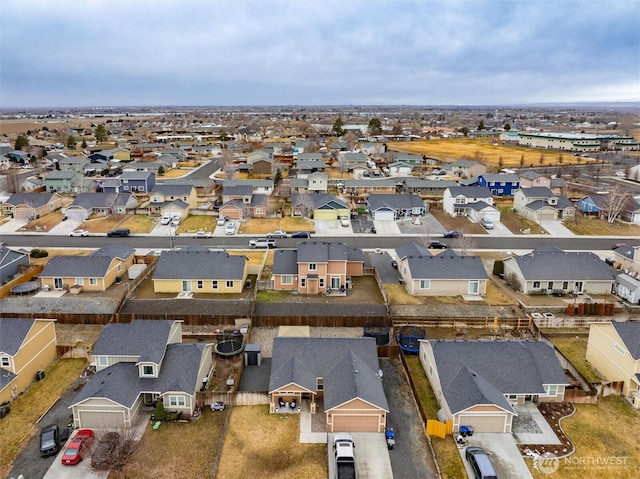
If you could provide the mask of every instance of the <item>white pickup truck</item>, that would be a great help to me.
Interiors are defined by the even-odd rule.
[[[355,445],[352,435],[348,433],[336,433],[334,436],[334,441],[333,445],[335,458],[336,474],[335,479],[357,479],[357,472],[354,449]]]
[[[249,246],[252,248],[274,248],[276,247],[276,243],[274,239],[264,238],[266,237],[259,237],[261,238],[251,239],[249,242]]]

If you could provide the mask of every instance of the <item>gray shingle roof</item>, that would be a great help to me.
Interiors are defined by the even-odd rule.
[[[222,251],[204,251],[181,250],[177,251],[163,251],[158,260],[156,268],[153,274],[153,280],[162,279],[230,280],[242,280],[247,259],[245,256],[230,255]]]
[[[520,179],[517,174],[506,174],[502,173],[494,174],[484,173],[486,174],[478,175],[485,179],[485,181],[492,183],[500,182],[511,183],[519,183]]]
[[[313,204],[313,208],[317,209],[319,208],[344,209],[349,209],[349,205],[336,196],[331,194],[315,193],[308,193],[303,195],[296,193],[292,195],[292,204],[294,207],[309,202]]]
[[[91,255],[89,256],[55,256],[49,260],[43,269],[40,275],[42,277],[67,277],[100,278],[104,277],[108,270],[112,260],[112,257]]]
[[[520,189],[526,198],[534,199],[532,198],[539,199],[537,198],[544,199],[556,196],[549,188],[545,187],[532,187],[528,188],[522,188]]]
[[[377,375],[379,366],[374,338],[306,338],[276,337],[273,342],[273,352],[269,391],[273,392],[291,383],[296,383],[311,391],[317,391],[316,378],[323,378],[325,411],[358,397],[388,412],[389,409],[380,379]]]
[[[474,186],[460,186],[456,187],[450,187],[449,191],[452,197],[455,197],[461,195],[467,198],[488,198],[492,197],[491,191],[488,187]]]
[[[611,323],[629,351],[634,360],[640,359],[640,322],[615,322]]]
[[[101,193],[79,193],[73,201],[72,205],[87,209],[103,207],[111,207],[113,206],[118,195],[117,193]]]
[[[28,205],[35,208],[45,205],[51,200],[55,193],[34,193],[28,192],[26,193],[16,193],[12,195],[7,199],[6,203],[14,206],[23,205]]]
[[[297,250],[291,250],[277,249],[274,254],[273,266],[272,270],[273,274],[297,274],[298,270],[297,259]]]
[[[4,353],[13,357],[18,352],[26,336],[32,327],[35,321],[34,319],[20,318],[0,318],[0,353]]]
[[[152,193],[159,193],[163,195],[176,196],[186,196],[190,195],[193,189],[193,185],[166,183],[154,185],[152,189]]]
[[[416,243],[411,242],[400,246],[395,249],[397,254],[400,259],[402,259],[408,256],[416,256],[420,255],[429,256],[430,254],[428,249]]]
[[[253,193],[253,187],[250,185],[229,185],[225,184],[223,188],[223,196],[251,196]]]
[[[488,278],[487,274],[480,257],[474,256],[462,256],[449,254],[448,252],[444,252],[434,256],[429,255],[411,256],[407,256],[407,263],[413,279],[450,280],[480,280]]]
[[[523,276],[527,281],[544,280],[582,280],[605,281],[614,281],[616,272],[596,255],[590,252],[566,252],[554,246],[547,246],[533,250],[530,254],[513,257]]]
[[[165,353],[170,331],[175,321],[169,320],[135,320],[130,323],[110,323],[105,326],[95,344],[93,351],[93,355],[132,356],[138,356],[141,361],[148,361],[159,365]]]
[[[297,251],[297,263],[326,263],[330,261],[338,261],[365,262],[364,254],[361,249],[348,247],[345,243],[333,242],[307,241],[303,241],[298,244]]]
[[[412,194],[370,194],[367,198],[367,202],[370,211],[375,211],[379,209],[386,208],[397,209],[424,208],[422,200],[419,196]]]
[[[449,406],[454,414],[476,404],[486,404],[486,399],[507,410],[511,410],[509,405],[496,395],[496,391],[504,394],[545,394],[543,385],[568,385],[567,379],[552,348],[545,343],[538,341],[461,341],[429,340],[434,355],[443,392]]]

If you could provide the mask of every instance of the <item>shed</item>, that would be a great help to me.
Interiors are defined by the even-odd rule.
[[[246,344],[244,351],[244,366],[254,365],[261,366],[262,359],[261,352],[261,344]]]
[[[131,265],[128,271],[128,274],[129,280],[133,280],[137,278],[147,267],[147,265],[143,263],[144,264],[135,264]]]

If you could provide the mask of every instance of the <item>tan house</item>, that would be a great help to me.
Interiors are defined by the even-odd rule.
[[[50,319],[0,318],[0,403],[13,400],[29,386],[36,378],[39,371],[44,371],[47,367],[56,357],[56,342],[55,321]]]
[[[543,342],[522,340],[498,341],[420,340],[419,357],[441,409],[438,413],[440,421],[453,420],[453,431],[458,431],[461,425],[471,425],[476,432],[511,433],[514,416],[518,415],[517,406],[529,401],[550,402],[562,402],[568,381],[552,347]]]
[[[350,217],[350,206],[344,201],[336,196],[331,194],[311,193],[293,193],[291,201],[292,211],[291,209],[292,216],[300,216],[311,217],[317,220],[336,220],[342,217]]]
[[[55,256],[49,260],[39,275],[43,290],[73,290],[77,292],[83,291],[90,292],[105,291],[123,276],[127,272],[134,262],[135,256],[135,249],[120,243],[97,250],[89,255],[81,256]]]
[[[298,244],[297,249],[291,250],[280,249],[275,251],[273,270],[274,290],[295,290],[303,294],[309,294],[346,295],[352,286],[352,276],[363,276],[365,258],[361,249],[348,247],[345,243],[333,242],[303,241]]]
[[[148,204],[149,214],[159,216],[169,211],[181,214],[182,218],[186,218],[189,214],[190,210],[198,207],[196,188],[191,185],[171,184],[154,185],[150,194],[150,203]]]
[[[247,162],[251,167],[253,173],[260,175],[272,175],[274,172],[274,160],[271,154],[262,150],[258,150],[248,154],[247,157]]]
[[[155,293],[173,293],[186,295],[195,294],[219,294],[238,293],[242,292],[248,275],[249,263],[246,256],[238,255],[230,255],[223,251],[212,251],[204,247],[193,246],[189,248],[175,251],[163,251],[158,260],[152,279]]]
[[[587,347],[586,358],[601,375],[609,381],[620,381],[624,382],[622,393],[632,404],[634,408],[640,409],[640,322],[630,322],[623,322],[591,323]]]
[[[386,419],[389,409],[382,385],[376,348],[375,339],[363,337],[359,338],[319,338],[297,337],[276,337],[273,342],[273,353],[269,389],[270,413],[286,413],[297,412],[302,402],[307,402],[312,414],[324,412],[326,422],[327,432],[384,432],[386,427]],[[321,398],[324,406],[324,411],[318,411],[318,403]]]
[[[191,417],[196,407],[196,392],[207,382],[213,373],[212,344],[194,343],[182,343],[182,322],[169,320],[135,320],[128,324],[111,323],[104,327],[94,347],[92,360],[96,363],[97,371],[90,379],[79,394],[72,401],[73,422],[75,428],[101,428],[124,429],[132,426],[140,414],[146,413],[150,416],[157,401],[162,401],[166,411],[180,414],[186,419]]]
[[[26,221],[30,221],[61,209],[63,205],[63,197],[57,193],[49,192],[36,193],[30,192],[25,193],[17,193],[10,196],[2,205],[2,209],[3,215]]]
[[[530,188],[520,188],[514,192],[513,210],[525,218],[538,222],[543,221],[562,221],[568,219],[574,218],[576,209],[572,202],[564,196],[553,193],[548,187],[532,187]]]

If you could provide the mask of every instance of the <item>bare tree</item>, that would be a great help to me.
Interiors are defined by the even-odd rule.
[[[234,179],[236,171],[235,159],[235,155],[229,147],[225,147],[222,151],[221,156],[221,168],[225,175],[226,179]]]
[[[344,134],[343,140],[347,143],[347,147],[348,151],[353,151],[357,142],[357,136],[352,132],[350,132],[345,135]]]
[[[305,191],[297,193],[294,199],[294,203],[292,205],[293,209],[299,208],[303,216],[311,218],[314,207],[314,203],[313,198],[309,192],[305,190]]]
[[[633,198],[631,193],[623,187],[617,184],[610,189],[605,201],[606,216],[607,222],[611,224],[628,205],[627,205]]]
[[[96,467],[99,469],[111,469],[112,473],[118,478],[124,478],[124,468],[131,457],[135,454],[139,447],[140,442],[135,436],[135,431],[131,428],[118,428],[116,429],[110,429],[105,431],[97,438],[99,442],[106,442],[105,449],[107,452],[104,463]]]

